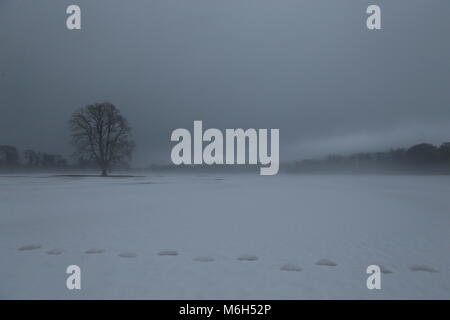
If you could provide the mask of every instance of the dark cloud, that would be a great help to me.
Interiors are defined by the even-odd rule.
[[[34,148],[69,154],[67,122],[72,110],[92,102],[109,100],[121,108],[132,124],[137,144],[136,164],[170,161],[170,133],[174,128],[192,126],[193,120],[203,120],[206,127],[230,128],[239,127],[280,128],[281,161],[332,152],[363,151],[419,142],[425,139],[437,143],[450,139],[450,44],[448,40],[450,1],[393,1],[256,0],[188,0],[184,1],[156,0],[38,1],[3,0],[0,4],[0,144],[14,144],[21,148]],[[365,28],[365,8],[376,3],[382,6],[383,31],[371,32]],[[65,8],[72,3],[80,4],[82,11],[82,32],[65,30]]]

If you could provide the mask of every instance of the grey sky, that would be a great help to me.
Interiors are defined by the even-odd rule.
[[[450,140],[450,1],[398,0],[394,1],[318,0],[98,0],[94,1],[32,0],[0,0],[0,144],[13,144],[21,149],[34,148],[49,152],[69,154],[67,121],[72,111],[89,103],[108,100],[118,106],[131,123],[137,145],[136,165],[170,161],[170,132],[179,127],[192,128],[193,120],[203,120],[205,127],[230,128],[280,128],[281,161],[339,152],[380,150],[425,141],[436,143]],[[79,4],[82,9],[82,31],[68,31],[65,27],[65,8],[70,4]],[[379,4],[382,9],[382,31],[370,32],[365,27],[367,4]]]

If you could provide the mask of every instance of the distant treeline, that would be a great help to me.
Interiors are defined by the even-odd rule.
[[[61,170],[72,169],[81,169],[92,170],[98,167],[97,162],[93,159],[86,159],[82,157],[79,157],[70,163],[65,157],[59,154],[52,154],[40,151],[32,150],[28,149],[21,152],[15,146],[7,145],[0,145],[0,170],[5,171],[18,171],[22,169],[29,170],[38,170],[57,169]],[[114,168],[124,169],[128,169],[129,165],[120,163],[115,165]]]
[[[283,164],[282,171],[305,173],[347,173],[351,172],[372,173],[425,173],[450,174],[450,141],[437,146],[427,143],[418,144],[408,148],[400,148],[382,152],[366,152],[347,155],[330,155],[320,159],[308,159],[289,164]],[[16,147],[8,145],[0,145],[0,170],[29,169],[94,169],[97,165],[94,159],[78,158],[75,164],[71,164],[61,155],[31,150],[24,150],[21,155]],[[257,170],[256,166],[222,166],[197,166],[153,165],[147,168],[153,171],[171,171],[176,170],[180,172],[186,171],[203,172],[207,171],[240,172]],[[127,169],[130,167],[122,164],[121,169]]]
[[[49,168],[64,168],[68,166],[68,162],[63,156],[56,154],[51,154],[43,152],[31,150],[24,150],[21,155],[19,151],[16,147],[9,145],[0,145],[0,168],[34,167]]]
[[[293,166],[289,166],[288,170],[296,172],[357,172],[390,173],[403,172],[408,173],[412,172],[423,173],[443,173],[450,174],[450,141],[439,146],[435,146],[428,143],[423,143],[415,145],[409,148],[403,148],[393,149],[383,152],[372,152],[356,153],[348,155],[330,155],[321,159],[308,159],[296,162]]]

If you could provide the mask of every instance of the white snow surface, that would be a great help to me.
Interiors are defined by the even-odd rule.
[[[144,174],[138,177],[78,177],[35,175],[0,175],[0,299],[338,299],[400,299],[417,298],[450,299],[450,176],[294,175],[260,176],[255,174]],[[381,290],[368,290],[366,267],[372,264],[382,265]],[[66,285],[66,267],[74,264],[81,267],[81,290],[67,290]]]

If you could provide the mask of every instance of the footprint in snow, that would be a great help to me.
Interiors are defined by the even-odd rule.
[[[237,260],[242,261],[254,261],[258,260],[258,257],[255,255],[249,254],[245,254],[240,256],[237,258]]]
[[[177,256],[178,254],[178,252],[174,250],[163,250],[158,253],[159,256]]]
[[[197,262],[211,262],[215,260],[211,257],[201,256],[199,257],[195,257],[193,260]]]
[[[334,267],[338,265],[337,263],[331,260],[327,259],[322,259],[318,260],[315,264],[319,266],[323,266]]]
[[[62,249],[53,249],[46,252],[49,255],[60,255],[65,251]]]
[[[130,252],[126,252],[118,254],[119,257],[126,258],[136,258],[138,255],[136,253]]]
[[[85,254],[100,254],[105,252],[105,250],[103,249],[91,248],[93,249],[87,249],[89,250],[85,251]]]
[[[29,244],[31,245],[26,245],[19,248],[17,249],[20,251],[29,251],[38,249],[42,247],[42,245],[40,244]]]
[[[298,272],[302,271],[302,267],[299,266],[295,264],[291,263],[289,263],[282,265],[280,268],[280,270],[285,271],[293,271]]]
[[[423,265],[414,265],[409,267],[410,270],[416,272],[420,271],[425,272],[435,273],[439,272],[439,271],[433,268]]]

